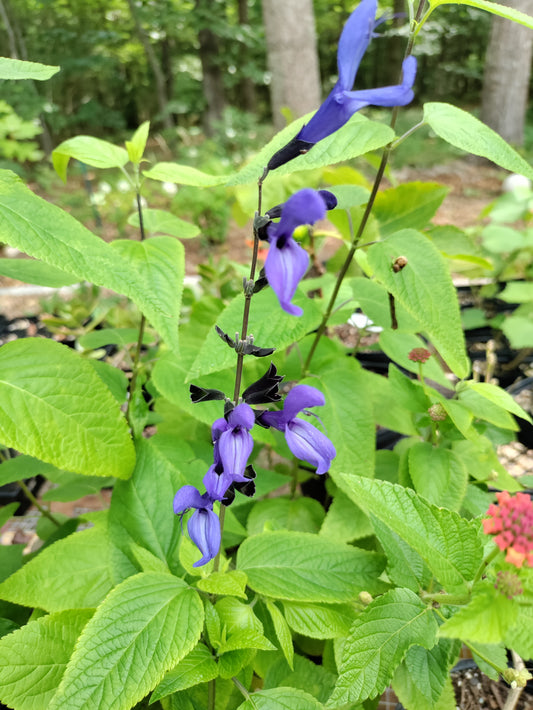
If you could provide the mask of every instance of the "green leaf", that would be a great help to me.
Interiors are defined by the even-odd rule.
[[[381,555],[357,549],[307,533],[284,531],[276,531],[250,537],[243,542],[237,554],[237,568],[247,573],[249,586],[258,593],[285,600],[307,602],[343,602],[355,599],[361,590],[375,590],[378,578],[383,568],[384,560]]]
[[[177,217],[172,213],[165,210],[145,208],[142,212],[145,232],[165,234],[183,239],[190,239],[200,235],[200,230],[198,226]],[[139,229],[140,224],[138,212],[134,212],[128,219],[127,223]]]
[[[488,159],[507,170],[533,178],[533,168],[501,137],[494,131],[469,113],[450,104],[437,102],[431,102],[424,105],[424,120],[432,129],[435,133],[452,145],[465,151]],[[484,8],[491,7],[496,3],[484,2]],[[473,4],[480,0],[474,0],[465,4]]]
[[[141,573],[126,580],[108,595],[82,633],[59,688],[49,706],[49,710],[64,708],[71,710],[129,710],[159,683],[167,671],[181,661],[197,644],[203,625],[203,608],[197,594],[182,581],[169,574]]]
[[[475,392],[499,407],[533,424],[533,421],[524,409],[515,401],[511,395],[501,388],[495,385],[488,383],[472,382],[468,381],[463,384]]]
[[[140,439],[137,443],[137,462],[131,478],[127,481],[118,481],[114,488],[109,514],[109,528],[114,547],[113,558],[120,569],[129,569],[125,556],[134,565],[135,559],[131,551],[132,542],[142,546],[167,564],[172,565],[181,531],[179,517],[174,514],[172,507],[172,501],[176,492],[185,482],[179,471],[157,448],[158,435],[148,440]],[[178,462],[181,449],[185,456],[192,455],[187,444],[183,441],[181,447],[177,446],[175,451]]]
[[[292,499],[279,496],[274,499],[268,499],[256,502],[253,506],[248,518],[247,525],[248,534],[253,535],[268,530],[286,529],[312,533],[318,533],[325,514],[324,510],[318,501],[304,497]]]
[[[218,644],[214,644],[219,656],[228,652],[249,649],[276,650],[274,646],[264,635],[263,626],[250,605],[232,597],[225,597],[216,602],[215,609],[220,619],[223,630],[223,638]]]
[[[40,80],[46,80],[50,78],[60,70],[59,66],[46,65],[38,63],[3,57],[0,57],[0,80],[21,80],[25,79]]]
[[[2,507],[0,511],[0,528],[14,515],[19,506],[19,502],[15,502]]]
[[[228,179],[229,175],[212,175],[189,166],[175,163],[161,162],[155,165],[150,169],[143,172],[143,176],[160,181],[202,187],[214,186],[224,184]]]
[[[270,288],[262,291],[255,295],[252,301],[250,320],[250,330],[254,337],[255,344],[261,347],[275,347],[280,350],[293,343],[318,326],[321,317],[319,306],[299,292],[293,301],[304,308],[304,313],[300,318],[285,313],[280,307],[276,296]],[[235,351],[224,344],[213,328],[208,334],[187,376],[189,382],[198,377],[234,366],[236,359]],[[218,326],[233,337],[235,332],[236,324],[241,322],[244,303],[243,295],[239,295],[226,307],[217,320]]]
[[[457,296],[447,266],[443,258],[427,237],[413,230],[403,230],[368,249],[368,261],[376,277],[408,312],[417,319],[452,371],[460,377],[465,377],[469,370],[469,362],[466,355]],[[406,266],[396,273],[391,267],[397,256],[405,256],[408,260]]]
[[[228,595],[242,598],[246,598],[245,588],[247,583],[247,575],[237,570],[231,570],[224,572],[215,572],[204,578],[198,580],[197,585],[198,588],[210,594],[221,595]]]
[[[82,610],[74,610],[48,615],[29,623],[0,641],[0,699],[16,710],[36,710],[36,708],[47,708],[60,682],[77,639],[92,615],[92,611]]]
[[[341,209],[348,210],[352,207],[357,207],[367,203],[370,193],[368,189],[360,185],[349,184],[345,185],[336,185],[328,187],[328,191],[332,192],[337,197],[337,204],[335,209]]]
[[[77,500],[88,495],[96,495],[104,487],[110,487],[115,483],[115,479],[92,476],[84,476],[70,473],[56,469],[49,472],[48,480],[52,481],[58,485],[45,491],[40,497],[44,501],[60,501],[64,502]]]
[[[344,703],[360,701],[378,696],[389,684],[395,670],[410,647],[417,645],[430,649],[434,644],[438,626],[435,619],[433,610],[425,605],[413,591],[405,589],[394,589],[375,600],[361,613],[354,623],[344,646],[337,684],[333,693],[328,702],[328,706],[333,708]]]
[[[511,7],[507,6],[488,0],[431,0],[430,5],[432,10],[442,5],[450,4],[461,5],[465,5],[488,11],[490,13],[513,21],[533,29],[533,17]]]
[[[150,122],[145,120],[137,129],[133,135],[131,141],[126,141],[125,143],[129,159],[133,163],[137,165],[141,162],[145,149],[150,127]]]
[[[322,639],[331,639],[343,637],[347,635],[356,616],[354,608],[350,604],[338,605],[329,605],[306,603],[300,603],[285,601],[283,604],[286,621],[291,628],[298,633],[311,638]]]
[[[126,422],[116,401],[88,362],[79,357],[72,349],[48,339],[26,338],[7,343],[0,351],[0,397],[2,401],[2,414],[0,420],[0,440],[6,445],[67,470],[88,475],[115,476],[123,479],[130,475],[134,462],[134,452]]]
[[[416,442],[409,450],[408,454],[409,468],[409,474],[418,493],[435,505],[457,511],[459,510],[465,495],[469,475],[468,471],[459,458],[455,456],[453,452],[448,449],[436,447],[427,442]]]
[[[516,622],[518,614],[518,606],[513,600],[506,597],[495,588],[493,583],[484,580],[475,587],[471,601],[465,606],[461,608],[440,627],[439,632],[440,637],[456,638],[486,644],[499,644],[506,638],[508,631]]]
[[[250,695],[250,698],[240,705],[236,710],[296,710],[322,710],[324,706],[320,702],[304,691],[294,688],[289,687],[285,688],[278,688],[258,691]]]
[[[57,469],[53,466],[26,455],[20,455],[2,462],[0,466],[0,486],[23,479],[31,478],[40,474],[47,478]]]
[[[502,325],[502,330],[510,342],[512,347],[517,349],[533,347],[533,304],[525,304],[520,307],[510,316],[506,317]]]
[[[349,283],[353,290],[355,300],[358,302],[363,312],[372,320],[374,324],[386,328],[390,328],[392,324],[389,299],[389,295],[385,287],[374,280],[362,277],[353,277]],[[396,316],[398,325],[402,330],[416,332],[419,330],[420,326],[417,320],[412,316],[408,312],[399,302],[396,306]]]
[[[505,646],[514,650],[523,658],[529,658],[533,657],[533,608],[530,606],[520,606],[517,618],[514,624],[508,628],[505,637]]]
[[[122,348],[137,342],[139,335],[139,328],[104,328],[104,329],[92,331],[81,336],[77,341],[82,348],[87,349],[97,349],[112,344],[117,345]],[[148,333],[144,333],[143,338],[143,344],[146,345],[154,342],[154,337]]]
[[[330,671],[324,665],[317,665],[308,659],[296,654],[294,658],[294,670],[289,671],[286,664],[282,658],[272,662],[265,675],[264,684],[264,689],[286,687],[295,688],[307,692],[320,702],[326,702],[334,688],[337,674]],[[344,710],[363,710],[358,705],[356,709],[351,705]],[[288,706],[291,710],[299,706]]]
[[[410,647],[403,662],[396,670],[392,684],[396,693],[405,707],[412,707],[418,710],[435,710],[440,707],[439,700],[444,692],[449,678],[449,666],[452,661],[455,644],[445,639],[441,639],[437,645],[428,650],[418,646]],[[455,701],[448,707],[455,709]]]
[[[327,538],[341,542],[347,543],[373,534],[372,526],[366,514],[340,489],[335,492],[333,499],[325,517],[319,534]]]
[[[375,516],[371,514],[370,518],[376,535],[388,559],[387,572],[391,580],[398,586],[407,587],[416,593],[427,586],[431,578],[431,573],[420,555],[414,550],[397,534]]]
[[[0,586],[0,598],[25,606],[36,607],[52,612],[74,609],[95,608],[112,588],[111,572],[108,559],[108,546],[107,531],[98,526],[68,536],[47,547],[6,580]]]
[[[0,174],[0,241],[7,243],[36,258],[65,270],[80,281],[86,280],[125,295],[133,300],[171,347],[177,348],[177,323],[171,318],[177,297],[172,291],[170,304],[166,303],[164,297],[169,295],[168,288],[163,291],[163,298],[146,277],[143,261],[131,263],[120,255],[116,249],[89,231],[67,213],[31,192],[13,172],[2,170]],[[178,247],[166,249],[160,245],[153,250],[148,247],[151,274],[159,262],[169,257],[176,262]],[[179,276],[183,272],[181,266],[178,275],[174,275],[172,283],[180,281]]]
[[[54,168],[61,179],[66,182],[68,162],[73,158],[87,165],[101,169],[123,167],[128,161],[128,154],[126,150],[102,139],[84,135],[80,135],[69,139],[61,143],[52,153],[52,159]]]
[[[449,192],[449,188],[435,183],[412,182],[393,187],[378,193],[373,212],[379,223],[381,237],[387,237],[400,230],[408,228],[421,230],[426,227]]]
[[[435,507],[416,494],[412,489],[382,481],[353,477],[351,482],[354,499],[394,532],[413,549],[417,552],[443,586],[453,588],[460,588],[467,582],[472,580],[482,559],[482,549],[478,534],[480,521],[468,521],[452,511]]]
[[[5,258],[0,260],[0,275],[5,276],[22,281],[29,284],[35,284],[43,286],[55,288],[70,285],[77,283],[78,279],[63,270],[38,260]]]
[[[173,668],[167,672],[161,682],[157,685],[150,698],[151,703],[175,692],[183,690],[201,683],[206,683],[214,679],[218,676],[218,666],[213,656],[204,644],[200,643]]]
[[[266,605],[272,621],[278,642],[290,668],[293,669],[294,653],[294,649],[292,639],[292,635],[286,620],[284,616],[273,601],[267,600]]]
[[[533,282],[509,282],[501,293],[498,294],[498,298],[509,303],[525,303],[533,301]]]
[[[519,427],[515,419],[499,403],[495,402],[492,396],[485,396],[491,392],[488,389],[479,391],[471,387],[468,381],[461,384],[458,388],[458,395],[460,404],[471,412],[474,417],[491,423],[498,427],[513,431],[517,431]],[[510,395],[503,393],[512,401],[514,406],[519,407],[514,401]],[[490,387],[496,387],[487,383],[477,383]]]

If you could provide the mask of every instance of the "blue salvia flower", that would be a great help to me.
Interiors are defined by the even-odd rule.
[[[267,172],[280,166],[310,149],[319,141],[341,128],[357,111],[369,105],[388,107],[405,105],[411,102],[414,95],[412,89],[416,73],[416,59],[410,56],[405,59],[402,66],[403,72],[402,84],[366,90],[352,90],[359,65],[371,39],[375,25],[375,17],[377,9],[377,0],[362,0],[346,22],[339,41],[337,58],[339,78],[331,92],[307,124],[303,126],[297,136],[271,158],[267,166]]]
[[[277,296],[282,309],[292,315],[301,316],[303,312],[301,308],[291,303],[299,282],[306,272],[309,264],[309,255],[293,238],[294,230],[299,226],[307,224],[313,224],[324,217],[326,212],[326,204],[322,196],[316,191],[310,188],[304,188],[290,197],[288,201],[283,205],[279,222],[270,224],[267,230],[268,239],[270,247],[264,266],[266,278]]]
[[[231,478],[230,482],[244,482],[248,480],[244,475],[248,460],[253,448],[253,440],[249,431],[255,423],[255,416],[251,407],[245,403],[241,403],[230,412],[227,417],[216,420],[212,427],[212,434],[214,446],[214,457],[215,467]]]
[[[297,418],[298,414],[310,407],[325,405],[324,395],[317,389],[308,385],[297,385],[290,391],[285,400],[283,411],[265,412],[260,416],[260,422],[284,432],[287,444],[292,453],[298,458],[316,467],[316,474],[324,474],[329,470],[332,459],[336,457],[336,449],[328,438],[308,421]]]

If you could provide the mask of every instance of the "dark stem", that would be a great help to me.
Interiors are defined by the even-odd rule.
[[[58,527],[62,524],[51,514],[49,510],[42,505],[33,494],[29,488],[23,480],[19,480],[17,483],[23,491],[25,495],[30,501],[40,512],[44,516],[49,519],[52,523]]]
[[[317,331],[303,368],[304,378],[308,373],[311,362],[321,337],[324,333],[342,283],[350,266],[366,226],[378,192],[392,148],[392,143],[389,143],[384,149],[380,164],[374,182],[371,194],[349,252],[340,271],[326,310]],[[414,41],[414,27],[412,27],[405,53],[404,58],[411,54]],[[421,17],[425,0],[420,0],[414,23],[415,27]],[[394,130],[399,110],[397,105],[392,112],[390,126]]]

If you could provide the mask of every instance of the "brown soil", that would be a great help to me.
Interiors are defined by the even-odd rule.
[[[513,691],[503,682],[496,682],[481,673],[478,668],[473,668],[452,673],[452,678],[458,710],[479,710],[483,708],[490,710],[503,710],[509,693]],[[514,709],[516,710],[533,710],[533,697],[523,690]]]

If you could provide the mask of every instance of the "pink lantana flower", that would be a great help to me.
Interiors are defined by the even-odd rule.
[[[494,541],[501,551],[506,551],[506,561],[520,568],[525,562],[528,566],[533,567],[533,503],[527,494],[521,493],[512,496],[506,491],[496,493],[498,504],[491,504],[487,512],[488,517],[482,522],[485,534],[495,535]]]

